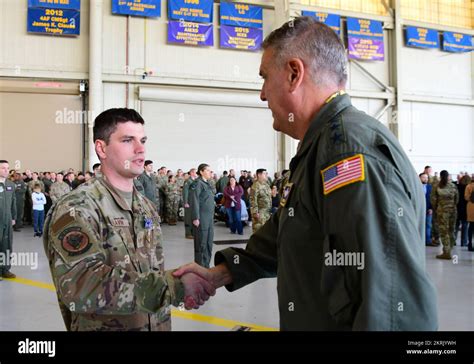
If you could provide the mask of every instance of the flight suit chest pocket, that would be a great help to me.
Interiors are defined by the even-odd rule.
[[[287,183],[283,188],[282,196],[280,201],[280,205],[281,213],[280,211],[279,230],[279,235],[280,237],[288,233],[295,234],[293,223],[299,223],[295,220],[297,212],[300,204],[299,197],[299,191],[297,187],[294,183]]]

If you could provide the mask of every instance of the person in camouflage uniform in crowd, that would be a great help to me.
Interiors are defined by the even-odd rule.
[[[264,169],[257,169],[257,180],[252,185],[249,197],[250,199],[250,208],[252,219],[252,229],[254,233],[266,223],[271,216],[272,199],[271,198],[271,189],[267,182],[267,171]]]
[[[443,253],[437,256],[438,259],[451,259],[451,250],[455,243],[455,226],[457,214],[457,205],[459,198],[458,188],[449,180],[449,173],[443,169],[440,174],[440,180],[436,187],[432,189],[431,197],[431,201],[434,211],[436,211],[440,237],[443,245]]]
[[[32,180],[27,183],[28,187],[28,191],[31,197],[32,191],[33,193],[34,185],[37,183],[39,183],[41,187],[41,192],[45,193],[45,187],[43,181],[40,180],[38,176],[38,173],[34,172],[33,172],[32,176]]]
[[[185,181],[184,172],[180,169],[178,169],[177,172],[176,178],[176,182],[179,188],[180,196],[179,195],[178,212],[178,220],[180,221],[184,221],[184,213],[183,194],[182,196]]]
[[[212,192],[215,196],[217,192],[217,185],[216,176],[214,172],[212,172],[212,176],[208,181],[208,182],[211,187]]]
[[[56,182],[53,183],[50,188],[50,196],[53,203],[53,204],[57,202],[59,198],[66,194],[70,192],[71,190],[70,186],[64,182],[63,183],[63,178],[64,178],[63,174],[59,172],[56,176]]]
[[[163,246],[158,213],[153,203],[142,195],[134,186],[133,179],[143,172],[145,145],[144,121],[134,109],[110,109],[100,114],[95,120],[93,133],[96,151],[102,164],[102,176],[90,180],[58,201],[49,212],[45,224],[44,245],[64,322],[68,331],[167,331],[171,329],[170,305],[188,308],[199,308],[215,291],[211,285],[197,275],[178,278],[174,277],[171,270],[164,271]]]
[[[168,177],[168,182],[166,186],[166,205],[167,221],[169,225],[176,225],[178,216],[179,208],[179,204],[181,196],[181,191],[177,183],[175,176],[172,175]]]
[[[439,239],[440,241],[440,235],[436,210],[434,208],[432,216],[432,245],[439,246],[437,245],[440,245]],[[424,174],[425,172],[428,176],[428,182],[432,187],[432,191],[434,191],[439,183],[439,179],[437,175],[433,176],[432,174],[431,176],[432,170],[431,166],[426,166],[425,169]]]

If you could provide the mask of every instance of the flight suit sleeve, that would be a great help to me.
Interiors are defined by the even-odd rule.
[[[234,291],[259,279],[276,277],[278,264],[277,257],[277,243],[279,212],[277,212],[255,233],[251,236],[246,249],[236,248],[229,248],[216,252],[214,260],[216,266],[222,263],[226,264],[232,276],[232,282],[225,287],[230,291]]]
[[[12,197],[12,202],[11,209],[12,219],[15,219],[17,215],[16,195],[15,192],[15,186],[13,186]],[[18,223],[20,222],[15,222]],[[11,225],[11,222],[10,223]]]
[[[191,212],[191,219],[192,221],[201,219],[200,218],[199,199],[201,191],[201,188],[200,183],[194,183],[190,185],[189,194],[189,201]]]
[[[189,192],[189,185],[188,181],[186,181],[183,187],[182,196],[183,194],[183,204],[188,204]]]
[[[157,272],[140,273],[123,269],[120,264],[109,265],[107,248],[110,248],[101,235],[101,230],[98,216],[91,215],[89,211],[95,211],[90,206],[87,210],[80,206],[69,206],[63,202],[62,206],[58,206],[48,225],[48,231],[44,238],[45,248],[56,289],[61,300],[70,310],[80,313],[91,313],[117,315],[139,312],[157,313],[169,305],[179,306],[184,299],[184,288],[180,280],[173,277],[171,271],[166,271],[162,274]]]
[[[322,216],[324,237],[323,250],[324,261],[320,288],[323,295],[327,297],[329,313],[338,324],[344,324],[355,330],[400,330],[412,328],[416,330],[436,330],[437,320],[435,291],[425,273],[424,239],[421,235],[425,208],[423,192],[417,185],[404,182],[408,179],[391,163],[368,154],[361,154],[363,178],[352,182],[340,180],[341,185],[337,186],[334,182],[327,182],[322,172],[329,166],[342,161],[349,156],[346,154],[335,157],[323,164],[322,170],[317,169],[316,181],[320,183],[315,195],[316,202]],[[358,176],[352,166],[351,176]]]

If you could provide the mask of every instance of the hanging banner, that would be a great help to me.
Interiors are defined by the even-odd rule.
[[[202,24],[190,22],[180,21],[169,21],[168,26],[168,43],[175,43],[187,45],[208,46],[213,46],[213,24]]]
[[[115,14],[136,16],[149,17],[161,17],[161,0],[112,0],[112,13]]]
[[[332,28],[339,36],[340,34],[340,19],[341,19],[340,15],[321,12],[316,12],[303,10],[302,12],[302,16],[306,16],[314,18],[320,22],[325,24]]]
[[[212,23],[213,19],[213,0],[168,0],[168,15],[169,19],[189,21],[193,22],[197,22]]]
[[[412,27],[410,26],[405,28],[405,37],[406,45],[411,47],[424,48],[439,48],[439,36],[438,31],[431,29],[422,28],[418,27]]]
[[[263,37],[263,32],[261,29],[241,27],[236,27],[221,25],[220,32],[220,47],[225,48],[256,51],[255,50],[260,50]]]
[[[75,36],[80,34],[80,12],[76,10],[68,10],[44,8],[29,8],[27,18],[27,33],[40,33],[54,35],[73,35]]]
[[[443,32],[443,39],[442,50],[449,52],[469,52],[473,51],[472,36],[464,34],[451,32]]]
[[[263,24],[263,12],[261,7],[245,4],[232,3],[224,2],[220,2],[220,19],[221,25],[227,25],[241,27],[247,27],[262,28]]]
[[[29,8],[38,7],[56,9],[61,9],[80,10],[80,0],[28,0],[28,6]]]
[[[378,21],[355,18],[347,18],[348,45],[349,53],[349,58],[354,59],[384,61],[384,40],[382,22]]]

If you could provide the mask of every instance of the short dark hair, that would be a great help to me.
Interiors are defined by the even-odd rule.
[[[433,168],[431,166],[427,165],[428,166],[425,166],[424,170],[425,168],[425,170],[429,168]]]
[[[61,171],[56,173],[57,176],[60,175],[64,176],[64,173]]]
[[[263,173],[264,172],[266,172],[266,169],[260,168],[261,169],[257,169],[256,172],[257,176]]]
[[[144,125],[144,120],[137,111],[133,109],[123,108],[113,108],[105,111],[98,115],[95,120],[93,130],[93,138],[94,142],[99,139],[105,141],[107,145],[110,140],[110,135],[114,133],[116,129],[118,123],[132,122],[137,123]]]
[[[144,164],[144,166],[147,166],[154,163],[153,162],[152,160],[146,160]]]
[[[227,171],[223,171],[223,175],[227,175],[229,173]]]
[[[94,170],[102,165],[100,164],[102,163],[95,163],[92,168]]]
[[[5,163],[9,164],[10,163],[6,160],[0,160],[0,163]]]
[[[419,174],[419,177],[424,176],[422,175],[427,175],[425,174],[427,173],[423,172]]]

